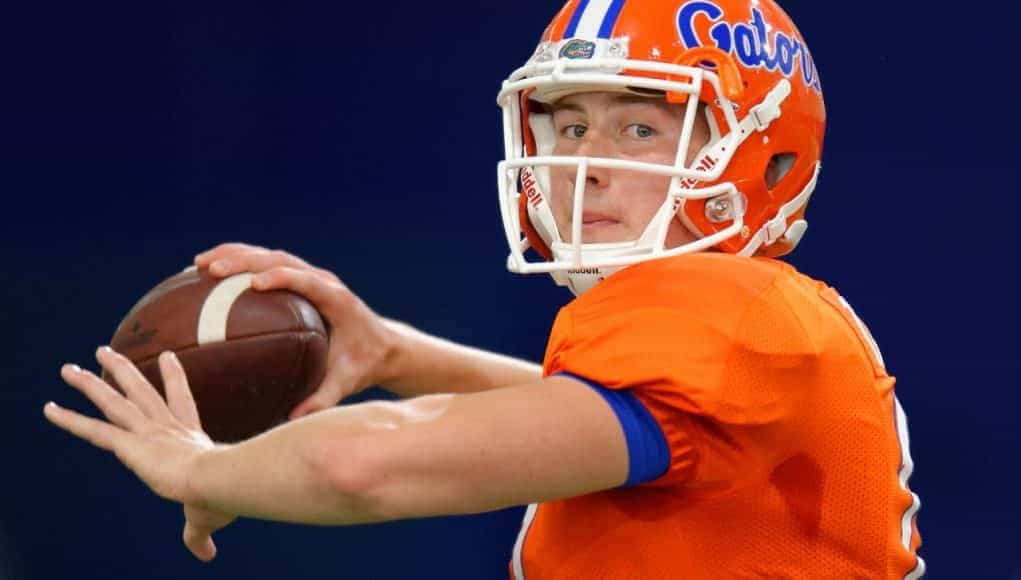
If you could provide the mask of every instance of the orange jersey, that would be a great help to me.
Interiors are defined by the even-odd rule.
[[[556,579],[917,578],[924,572],[924,563],[915,555],[921,540],[914,522],[919,500],[906,485],[911,469],[905,418],[894,396],[894,378],[888,375],[870,334],[834,289],[805,276],[781,261],[703,253],[641,263],[618,272],[562,309],[554,323],[544,363],[544,374],[570,373],[614,392],[630,391],[657,424],[670,456],[664,472],[641,484],[528,507],[511,566],[511,575],[534,580]]]

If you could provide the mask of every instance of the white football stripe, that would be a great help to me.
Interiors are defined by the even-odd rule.
[[[251,287],[253,273],[242,273],[224,279],[211,291],[203,305],[199,317],[197,333],[197,341],[199,345],[224,341],[226,337],[228,316],[233,305],[240,295]]]

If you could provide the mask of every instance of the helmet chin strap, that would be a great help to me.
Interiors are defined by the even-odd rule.
[[[815,189],[822,164],[816,163],[812,177],[799,194],[793,199],[781,207],[774,218],[768,220],[764,226],[753,235],[739,254],[745,256],[754,255],[761,246],[769,246],[781,241],[790,246],[787,251],[793,250],[800,241],[808,227],[807,221],[803,219],[796,220],[788,226],[787,220],[806,205]]]

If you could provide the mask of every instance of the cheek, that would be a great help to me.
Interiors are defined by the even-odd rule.
[[[626,216],[626,220],[630,228],[635,229],[638,233],[646,227],[653,216],[664,203],[670,182],[670,177],[637,172],[629,184],[627,196],[627,203],[622,206]]]
[[[573,187],[570,178],[572,174],[573,168],[558,166],[550,167],[550,186],[553,191],[547,192],[550,198],[551,205],[556,209],[570,204],[570,199]]]

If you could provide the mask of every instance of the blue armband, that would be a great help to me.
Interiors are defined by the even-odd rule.
[[[613,390],[580,376],[570,373],[556,373],[585,383],[602,396],[616,414],[625,435],[629,458],[628,477],[623,487],[631,487],[654,480],[667,472],[670,464],[670,453],[666,439],[657,421],[633,393],[627,390]]]

